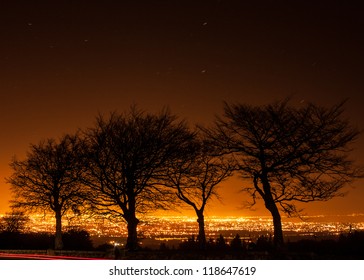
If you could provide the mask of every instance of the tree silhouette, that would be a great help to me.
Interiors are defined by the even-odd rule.
[[[56,220],[55,245],[55,249],[62,249],[63,245],[62,240],[62,217],[70,210],[77,211],[78,207],[83,204],[82,189],[79,180],[81,176],[83,165],[79,157],[83,149],[82,142],[77,135],[64,135],[58,142],[54,139],[50,139],[41,142],[37,145],[31,145],[30,150],[27,155],[25,160],[21,160],[13,159],[10,165],[13,170],[13,174],[7,180],[11,185],[11,189],[14,195],[12,203],[15,209],[20,208],[35,212],[44,211],[49,211],[54,213]]]
[[[243,244],[239,234],[236,234],[234,238],[232,240],[230,244],[231,249],[235,251],[238,251],[243,249]]]
[[[294,202],[325,201],[334,197],[343,195],[342,188],[354,179],[362,174],[348,157],[350,150],[349,145],[355,141],[360,133],[343,118],[343,102],[330,108],[321,107],[310,103],[296,108],[288,105],[289,100],[262,106],[252,106],[239,104],[231,105],[225,103],[224,117],[217,119],[213,128],[206,131],[219,147],[223,148],[225,153],[232,155],[236,160],[240,174],[244,177],[252,180],[253,186],[244,189],[252,196],[254,205],[256,198],[261,197],[273,217],[274,231],[274,244],[279,247],[283,242],[283,237],[280,210],[290,215],[298,214],[299,209],[297,209]]]
[[[187,151],[184,154],[185,156],[174,162],[175,165],[172,171],[168,176],[172,184],[177,189],[177,197],[185,203],[194,209],[198,219],[197,220],[199,227],[198,242],[203,249],[206,245],[205,224],[204,211],[209,201],[214,197],[218,197],[217,188],[218,185],[232,174],[233,169],[232,162],[222,156],[218,156],[218,152],[205,140],[196,138],[189,146]]]
[[[17,210],[13,210],[12,212],[7,213],[1,218],[0,219],[0,232],[4,232],[19,233],[25,230],[26,226],[26,225],[29,221],[29,217],[22,211]]]
[[[126,248],[134,250],[138,247],[137,236],[137,226],[139,222],[136,213],[144,213],[149,210],[164,209],[173,205],[172,192],[164,186],[165,175],[170,165],[178,158],[184,156],[182,152],[192,136],[184,122],[177,122],[175,117],[165,110],[158,114],[147,114],[132,108],[129,113],[121,114],[112,113],[107,119],[101,116],[97,117],[96,126],[87,132],[88,146],[88,171],[85,182],[89,189],[90,199],[93,211],[113,218],[120,218],[127,223],[128,234]]]

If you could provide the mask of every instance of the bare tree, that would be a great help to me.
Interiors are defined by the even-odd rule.
[[[198,219],[197,220],[199,227],[198,241],[203,249],[206,245],[205,224],[204,212],[208,202],[213,198],[218,197],[217,188],[219,184],[227,178],[232,175],[233,167],[232,162],[223,156],[219,156],[216,150],[206,140],[200,139],[192,142],[185,153],[185,156],[174,162],[175,166],[168,175],[170,181],[177,191],[177,197],[185,203],[194,209]]]
[[[38,212],[40,211],[53,212],[56,218],[55,249],[62,249],[63,245],[62,240],[62,217],[70,210],[77,211],[78,207],[83,204],[82,191],[79,179],[81,177],[83,166],[79,156],[83,150],[82,142],[78,136],[64,135],[58,142],[54,139],[50,139],[41,142],[37,145],[31,145],[30,150],[27,155],[25,160],[20,160],[14,159],[10,165],[13,170],[13,174],[7,180],[11,185],[11,189],[14,195],[12,203],[15,208],[22,208],[31,211]]]
[[[11,212],[7,213],[2,217],[0,219],[0,231],[6,232],[19,233],[25,230],[26,229],[26,225],[29,221],[29,217],[25,215],[24,211],[14,210]]]
[[[234,105],[225,104],[225,115],[221,118],[217,118],[214,128],[207,132],[213,138],[216,144],[235,157],[241,175],[252,180],[253,186],[244,189],[252,196],[254,205],[256,198],[264,199],[265,206],[270,212],[273,218],[274,230],[274,241],[276,246],[283,244],[283,237],[280,210],[289,215],[296,215],[299,211],[294,202],[326,201],[334,197],[343,195],[342,188],[354,179],[362,174],[348,157],[351,150],[349,146],[358,138],[359,131],[351,126],[348,121],[343,118],[343,102],[330,108],[321,107],[310,103],[299,107],[292,107],[288,105],[289,100],[258,107],[238,104]]]
[[[148,114],[133,108],[129,113],[121,114],[112,113],[107,119],[101,116],[97,117],[96,126],[86,132],[89,146],[88,173],[84,180],[89,189],[90,199],[94,211],[112,218],[120,218],[127,223],[128,234],[126,248],[134,251],[138,247],[137,228],[139,221],[137,214],[160,208],[164,209],[173,205],[171,196],[172,192],[164,186],[165,175],[169,167],[174,160],[182,155],[182,151],[192,136],[184,122],[177,122],[175,117],[165,110],[158,114]]]

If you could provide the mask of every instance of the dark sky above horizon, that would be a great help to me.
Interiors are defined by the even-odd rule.
[[[330,106],[347,98],[346,115],[355,126],[364,129],[363,103],[364,27],[363,8],[352,1],[228,1],[221,0],[199,1],[141,1],[129,1],[9,1],[0,4],[0,125],[2,132],[0,140],[0,173],[2,178],[9,176],[11,172],[8,166],[13,154],[22,159],[31,143],[91,126],[98,112],[105,113],[114,110],[125,111],[134,103],[144,110],[157,111],[166,105],[174,113],[192,123],[210,124],[216,115],[222,112],[222,100],[260,105],[290,96],[292,105],[305,101]],[[364,211],[364,194],[363,181],[357,181],[346,197],[338,198],[326,203],[304,204],[307,213],[328,213],[345,214]],[[240,180],[235,179],[221,187],[224,203],[210,208],[208,214],[230,214],[243,215],[268,214],[262,205],[256,212],[237,209],[245,198],[239,191]],[[9,187],[3,179],[0,182],[0,213],[7,211],[10,196]],[[356,145],[352,156],[364,165],[364,139],[362,135]]]

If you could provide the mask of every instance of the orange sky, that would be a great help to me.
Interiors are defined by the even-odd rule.
[[[57,137],[65,133],[91,126],[98,112],[125,111],[133,102],[146,110],[157,111],[164,106],[169,106],[172,112],[192,123],[209,124],[222,110],[222,101],[243,102],[259,105],[292,95],[292,104],[299,104],[302,100],[331,105],[347,98],[346,113],[352,123],[362,129],[364,125],[363,100],[364,87],[362,82],[364,61],[362,32],[363,18],[355,4],[315,3],[291,3],[280,6],[272,0],[251,5],[243,1],[212,1],[123,1],[117,4],[113,1],[104,1],[100,4],[62,4],[22,1],[5,5],[0,12],[3,22],[0,27],[0,126],[2,130],[0,141],[0,170],[2,178],[10,175],[9,163],[13,154],[22,159],[30,144],[48,137]],[[304,204],[307,213],[339,213],[364,212],[364,194],[363,181],[357,181],[347,196],[324,203]],[[221,188],[224,204],[213,204],[206,214],[245,215],[268,214],[262,205],[254,212],[238,209],[245,197],[239,192],[240,180],[234,179],[223,184]],[[0,182],[0,213],[7,211],[10,197],[9,187],[3,178]],[[364,165],[364,140],[362,135],[352,156]]]

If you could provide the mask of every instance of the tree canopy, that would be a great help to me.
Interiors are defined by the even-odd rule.
[[[254,106],[242,104],[229,104],[225,103],[224,116],[216,118],[215,127],[206,131],[214,141],[226,154],[230,154],[235,158],[240,175],[252,180],[252,186],[244,189],[251,195],[254,204],[256,198],[263,198],[266,208],[272,213],[274,224],[274,239],[277,245],[283,243],[283,237],[279,209],[289,215],[293,215],[298,213],[295,202],[324,201],[343,194],[341,189],[361,174],[359,170],[349,158],[352,143],[358,138],[359,131],[350,125],[343,115],[344,102],[328,108],[319,106],[309,103],[297,107],[289,106],[289,99],[264,106]]]
[[[182,156],[185,149],[193,135],[184,122],[179,121],[166,110],[156,114],[145,113],[133,107],[128,113],[122,114],[113,113],[107,119],[101,116],[97,118],[95,127],[90,129],[86,133],[88,145],[88,170],[85,182],[89,189],[91,205],[98,212],[109,216],[122,218],[127,224],[128,228],[127,248],[134,250],[137,246],[137,226],[139,222],[137,214],[161,208],[171,207],[173,199],[171,190],[164,186],[166,175],[173,161]]]
[[[14,195],[12,202],[13,207],[26,209],[30,211],[38,211],[54,212],[56,219],[56,232],[55,249],[62,249],[62,240],[61,233],[62,229],[61,220],[63,215],[71,210],[76,212],[83,203],[82,187],[80,181],[84,167],[79,157],[83,150],[83,145],[78,136],[65,135],[58,141],[51,139],[43,141],[36,145],[32,144],[24,160],[18,160],[14,158],[10,165],[13,170],[13,174],[7,180],[11,185],[11,189]]]
[[[188,150],[184,156],[174,162],[173,167],[168,175],[169,180],[176,189],[177,197],[186,204],[193,208],[198,218],[199,230],[198,241],[203,248],[206,242],[204,223],[204,212],[207,205],[210,200],[215,197],[219,197],[217,190],[218,185],[232,175],[233,169],[233,162],[228,158],[219,155],[218,151],[204,137],[201,132],[191,143]]]

